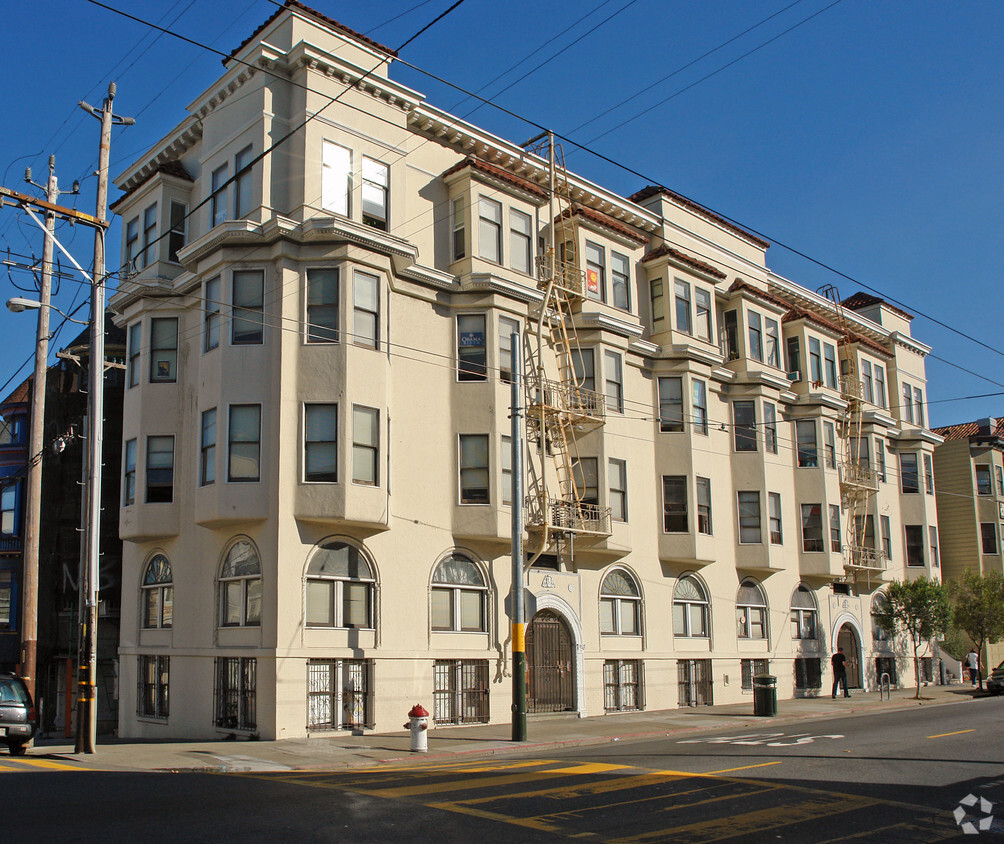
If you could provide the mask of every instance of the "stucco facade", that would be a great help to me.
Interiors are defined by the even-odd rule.
[[[136,271],[111,300],[129,342],[124,418],[123,566],[120,733],[131,737],[250,735],[282,739],[334,729],[397,729],[413,703],[423,702],[440,724],[509,719],[510,467],[510,332],[516,327],[538,360],[548,351],[534,346],[535,309],[543,299],[534,259],[550,247],[547,161],[438,109],[389,78],[390,51],[292,2],[242,45],[182,122],[116,180],[125,233],[123,263]],[[581,494],[612,510],[608,528],[580,543],[566,536],[526,569],[533,700],[538,710],[586,713],[743,700],[749,675],[765,669],[776,675],[781,697],[828,690],[830,651],[845,641],[860,684],[874,685],[880,657],[897,664],[900,682],[911,682],[912,668],[872,635],[871,600],[885,578],[938,575],[935,501],[924,489],[924,470],[939,439],[926,428],[924,346],[910,336],[908,315],[866,296],[842,307],[767,268],[766,242],[668,190],[649,187],[627,199],[569,173],[565,248],[585,263],[590,286],[569,317],[577,342],[577,376],[606,398],[605,424],[576,441]],[[857,439],[871,443],[859,457],[881,476],[869,501],[871,547],[888,551],[889,565],[847,569],[841,508],[841,359],[867,377]],[[530,436],[528,484],[550,469]],[[900,483],[902,454],[920,487]],[[910,386],[909,416],[896,397]]]

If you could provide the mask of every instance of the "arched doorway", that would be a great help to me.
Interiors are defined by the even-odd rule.
[[[840,629],[837,639],[837,646],[843,648],[844,653],[848,688],[862,688],[861,644],[857,632],[852,625],[845,623]]]
[[[543,610],[534,615],[528,627],[525,641],[527,661],[527,712],[532,713],[574,711],[576,707],[575,651],[573,638],[567,623],[559,614],[551,610]]]

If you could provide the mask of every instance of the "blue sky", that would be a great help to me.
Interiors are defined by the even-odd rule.
[[[962,401],[965,396],[1004,392],[999,254],[1004,251],[1004,159],[999,152],[1004,131],[1004,4],[982,0],[958,3],[928,0],[707,0],[685,3],[668,0],[468,1],[404,49],[400,57],[469,91],[490,84],[482,94],[512,111],[634,169],[635,174],[565,145],[569,167],[626,196],[651,181],[664,184],[772,240],[767,260],[775,271],[812,289],[835,282],[844,297],[861,288],[785,247],[839,271],[916,314],[912,333],[934,349],[927,365],[931,423],[944,424],[1004,413],[1004,395]],[[114,176],[182,119],[184,107],[222,72],[219,57],[82,0],[8,0],[3,9],[7,41],[0,101],[6,130],[0,137],[0,184],[22,191],[25,165],[43,182],[51,152],[63,187],[82,180],[78,208],[93,213],[98,122],[75,107],[81,98],[98,107],[110,80],[117,82],[116,112],[137,117],[137,126],[114,131],[112,149]],[[228,53],[277,8],[266,0],[111,0],[108,4]],[[314,0],[313,7],[395,49],[450,4],[447,0],[374,0],[368,4]],[[0,330],[8,339],[0,352],[0,385],[33,353],[35,318],[1,309]],[[463,115],[476,105],[457,91],[397,62],[391,76],[427,95],[428,102]],[[40,256],[42,234],[14,208],[0,209],[0,249]],[[537,128],[485,105],[469,119],[518,144],[537,132]],[[83,266],[91,263],[91,232],[61,226],[60,238]],[[53,301],[68,312],[87,296],[77,280],[63,280]],[[34,283],[28,273],[0,276],[4,301]],[[116,219],[109,238],[109,265],[117,263],[120,221]],[[68,342],[80,328],[67,325],[54,341],[54,349]],[[983,341],[991,350],[964,339],[921,313]],[[30,372],[30,364],[3,391],[4,395]]]

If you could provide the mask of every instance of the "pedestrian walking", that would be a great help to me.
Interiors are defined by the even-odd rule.
[[[838,688],[842,683],[844,698],[850,698],[848,687],[846,669],[846,658],[844,655],[842,647],[838,647],[837,651],[831,658],[831,663],[833,674],[833,683],[832,687],[831,698],[836,699]]]
[[[977,688],[980,677],[979,664],[979,656],[974,648],[971,649],[966,658],[966,665],[969,671],[971,684],[973,688]]]

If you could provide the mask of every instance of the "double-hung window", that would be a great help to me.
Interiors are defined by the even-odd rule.
[[[779,329],[778,321],[765,316],[766,332],[766,362],[773,367],[780,368],[780,353],[779,348],[780,344]]]
[[[254,345],[263,343],[264,335],[264,272],[260,270],[239,270],[232,273],[232,308],[231,341],[233,345]]]
[[[981,530],[981,545],[982,553],[986,555],[995,555],[998,553],[997,536],[997,528],[995,522],[984,522],[980,524]],[[909,562],[910,543],[910,538],[909,531],[911,527],[915,527],[919,530],[919,526],[907,526],[908,556],[908,564],[912,565],[916,563]]]
[[[308,482],[337,482],[338,450],[338,404],[318,403],[304,404],[304,447],[303,464],[304,480]]]
[[[499,317],[499,370],[500,380],[504,383],[511,383],[514,378],[513,335],[516,336],[516,345],[520,343],[520,326],[518,322],[506,317]]]
[[[604,247],[586,240],[585,248],[586,270],[586,296],[594,300],[605,301],[605,279],[606,273],[605,252]]]
[[[462,314],[457,316],[457,335],[458,381],[486,381],[487,377],[486,318],[484,314]]]
[[[173,621],[173,582],[171,566],[167,558],[162,554],[157,554],[150,561],[145,571],[142,588],[143,616],[143,627],[147,629],[164,628],[171,628]]]
[[[736,452],[752,452],[757,451],[755,401],[734,401],[733,405],[734,447]]]
[[[352,479],[354,483],[375,486],[379,485],[379,410],[372,408],[354,405],[353,410]]]
[[[612,301],[614,306],[622,310],[629,311],[631,306],[630,297],[630,266],[628,257],[612,251],[611,258]]]
[[[776,419],[776,409],[773,403],[764,401],[763,405],[764,423],[764,435],[765,451],[776,455],[778,451],[778,445]]]
[[[720,335],[720,341],[722,345],[722,350],[727,362],[739,360],[740,355],[739,350],[739,338],[738,315],[737,310],[729,310],[724,312],[723,317],[722,331]]]
[[[4,486],[0,495],[0,534],[7,536],[15,535],[16,527],[17,484],[9,484]]]
[[[687,532],[689,528],[688,523],[688,495],[687,490],[688,480],[686,476],[663,476],[664,532],[669,533]]]
[[[691,293],[689,283],[676,279],[674,283],[675,303],[676,325],[677,330],[688,335],[693,333],[691,302]]]
[[[695,336],[710,343],[712,339],[712,330],[713,314],[711,293],[706,289],[695,286],[695,306],[696,310],[695,327]]]
[[[825,365],[825,376],[826,386],[833,389],[837,388],[837,375],[836,352],[835,347],[830,344],[824,344],[823,348]]]
[[[797,446],[797,456],[798,466],[814,468],[818,466],[817,429],[815,420],[809,419],[795,421]]]
[[[997,485],[997,495],[1000,497],[1004,497],[1004,468],[1000,465],[994,465]]]
[[[485,632],[487,628],[487,589],[483,575],[473,562],[458,554],[453,554],[438,565],[433,575],[431,593],[431,618],[433,631],[475,632]]]
[[[146,503],[171,503],[173,498],[174,444],[175,440],[174,436],[147,436],[146,471]]]
[[[660,432],[683,432],[684,426],[682,383],[682,378],[674,375],[669,377],[659,377],[658,382],[659,392]]]
[[[141,323],[137,322],[129,327],[128,348],[128,366],[127,381],[129,388],[138,385],[140,376],[139,367],[140,363],[142,331]]]
[[[373,628],[372,598],[375,581],[370,565],[356,547],[343,542],[333,541],[322,545],[312,558],[307,571],[306,590],[306,626],[311,627],[329,627],[355,629]]]
[[[624,570],[614,570],[607,575],[601,586],[599,608],[601,635],[639,635],[641,631],[641,603],[640,592],[633,578]]]
[[[931,454],[925,452],[922,456],[925,482],[925,490],[928,495],[935,495],[934,483],[933,460]]]
[[[905,525],[906,557],[907,566],[924,566],[925,562],[924,555],[924,534],[923,525]],[[996,526],[991,522],[991,529]],[[996,553],[996,548],[995,550],[988,553]],[[993,543],[996,546],[996,538]],[[984,548],[984,554],[988,552]]]
[[[744,580],[737,591],[736,604],[737,636],[741,639],[749,639],[764,640],[767,635],[767,603],[762,590],[753,580]]]
[[[362,156],[362,220],[365,224],[384,231],[388,231],[389,179],[389,167],[384,163]]]
[[[886,452],[883,438],[876,438],[875,442],[876,458],[877,474],[879,482],[886,482],[887,477],[886,458]]]
[[[872,366],[870,361],[862,360],[861,365],[862,387],[864,400],[874,405],[874,381],[872,371]]]
[[[201,413],[200,452],[200,485],[209,485],[215,483],[215,473],[217,414],[217,408],[212,408]]]
[[[936,568],[940,567],[940,561],[938,535],[938,528],[935,526],[929,526],[929,536],[931,563],[932,567]]]
[[[624,409],[623,380],[622,359],[620,354],[610,351],[604,351],[605,396],[606,395],[607,410],[623,413]]]
[[[808,552],[824,552],[822,515],[822,504],[817,504],[800,504],[802,529],[803,551]]]
[[[899,454],[900,465],[901,490],[903,494],[920,492],[917,454],[913,451]]]
[[[125,246],[125,271],[132,272],[141,269],[139,265],[140,260],[139,247],[139,218],[137,217],[126,223]]]
[[[825,463],[826,467],[832,469],[836,467],[836,450],[835,427],[832,422],[823,420],[823,428],[825,456]]]
[[[598,467],[597,457],[582,457],[574,460],[572,466],[573,481],[579,500],[582,504],[597,506],[599,502]]]
[[[251,163],[253,159],[252,146],[248,145],[235,156],[234,207],[236,219],[243,219],[249,215],[253,207],[253,173]]]
[[[248,539],[241,539],[231,545],[224,560],[219,579],[220,611],[220,626],[259,626],[261,619],[262,589],[262,576],[260,558],[256,548]]]
[[[351,158],[352,154],[349,149],[325,140],[322,149],[322,169],[321,202],[323,210],[349,217],[352,167]]]
[[[502,261],[502,208],[501,203],[483,196],[479,196],[479,257],[500,265]]]
[[[693,576],[686,576],[679,579],[674,589],[673,602],[673,614],[674,636],[706,638],[709,634],[710,622],[710,603],[703,585]]]
[[[170,204],[168,248],[168,260],[173,263],[179,263],[178,252],[186,244],[187,230],[187,220],[188,208],[184,203],[172,200]]]
[[[889,516],[880,515],[880,525],[882,544],[882,549],[885,555],[886,559],[891,561],[892,557],[892,548],[891,541],[892,537],[891,526],[891,520]]]
[[[229,409],[228,442],[228,482],[260,482],[261,422],[261,404],[233,404]]]
[[[628,517],[627,496],[626,461],[612,458],[608,462],[608,501],[611,512],[611,518],[616,521],[626,522]]]
[[[532,219],[530,215],[513,208],[509,215],[510,239],[510,264],[513,269],[524,274],[530,274],[532,266]]]
[[[355,344],[374,349],[379,348],[379,277],[357,270],[353,274],[353,331]]]
[[[147,267],[156,260],[157,222],[157,205],[156,203],[145,209],[143,217],[143,239],[142,266]]]
[[[788,337],[786,342],[788,378],[793,381],[797,382],[802,380],[802,369],[799,338],[796,336]]]
[[[829,507],[830,531],[831,551],[837,553],[842,552],[841,527],[840,521],[841,519],[841,513],[840,506],[831,504]],[[874,534],[872,538],[874,543]]]
[[[906,422],[912,424],[914,423],[912,396],[912,390],[911,386],[907,384],[903,384],[902,389],[902,404],[900,410],[900,417]]]
[[[814,385],[821,385],[823,381],[822,362],[820,341],[814,337],[809,337],[809,362],[810,378]]]
[[[210,220],[213,227],[223,223],[227,217],[227,196],[224,186],[228,179],[228,165],[224,164],[212,171],[211,178]]]
[[[739,539],[741,544],[758,544],[762,542],[760,491],[737,491],[738,503]]]
[[[127,506],[135,503],[136,488],[137,439],[129,439],[125,444],[123,462],[123,506]],[[13,496],[14,486],[7,486],[3,491],[5,498],[10,490]],[[11,528],[13,528],[13,510],[11,510]],[[8,531],[5,524],[4,533],[13,533],[12,529]]]
[[[769,522],[770,544],[783,545],[782,518],[781,498],[780,493],[772,492],[768,494],[769,508]]]
[[[451,200],[452,255],[454,261],[463,259],[466,255],[466,202],[464,196],[459,196]]]
[[[885,372],[882,366],[875,364],[875,394],[876,404],[880,407],[884,408],[887,406],[886,397]]]
[[[991,470],[989,465],[977,464],[975,467],[975,475],[978,495],[993,495]]]
[[[763,363],[762,317],[757,311],[747,310],[749,344],[748,355],[750,359]]]
[[[306,339],[307,343],[336,343],[339,338],[339,270],[335,268],[316,268],[307,270]]]
[[[925,418],[923,398],[923,393],[920,388],[914,387],[913,389],[915,416],[916,425],[923,427],[925,426]]]
[[[220,299],[221,293],[221,278],[217,276],[206,281],[205,285],[203,317],[203,351],[208,351],[217,348],[219,344],[221,312],[222,304]]]
[[[790,613],[791,635],[793,640],[811,640],[816,638],[816,631],[818,624],[818,609],[812,592],[805,586],[800,584],[792,595]]]
[[[177,381],[178,325],[178,318],[151,318],[150,383],[168,383]]]
[[[713,535],[712,520],[712,510],[711,479],[698,476],[696,480],[697,514],[697,528],[699,534]]]
[[[506,506],[511,506],[512,502],[512,437],[502,435],[501,438],[500,461],[501,475],[501,496],[502,504]]]
[[[490,490],[488,434],[460,434],[459,439],[460,494],[460,504],[488,504],[490,500]]]
[[[694,431],[706,435],[708,434],[708,416],[706,382],[696,378],[692,380],[692,407],[693,427]]]
[[[649,290],[652,315],[653,332],[658,332],[663,330],[663,324],[665,319],[664,312],[664,286],[662,278],[654,278],[649,281]]]

